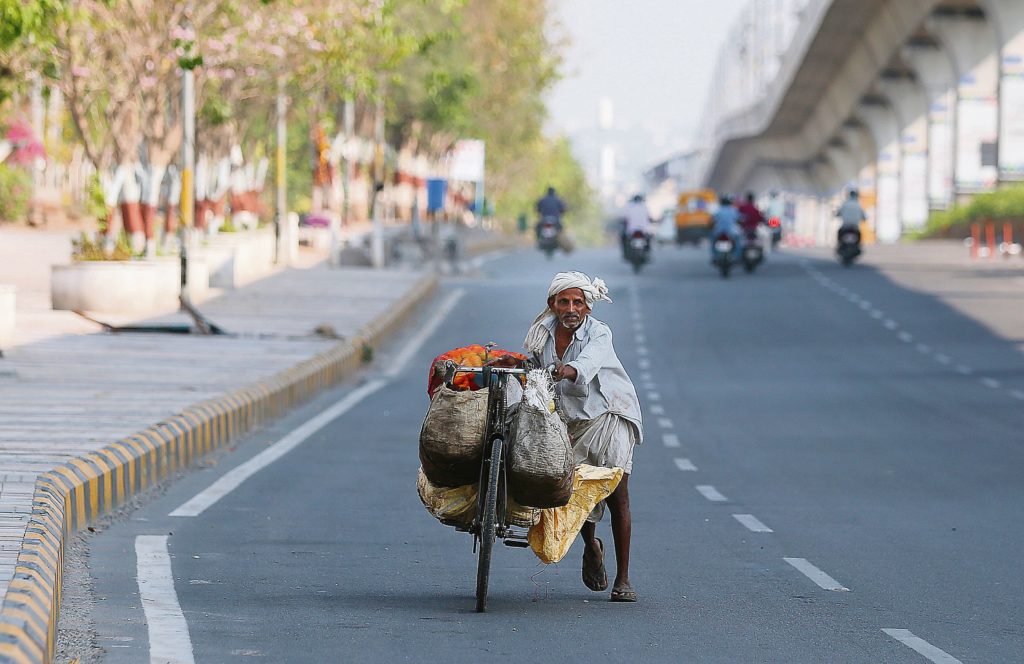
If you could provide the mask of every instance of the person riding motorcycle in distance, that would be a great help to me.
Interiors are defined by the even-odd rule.
[[[746,234],[756,234],[759,225],[765,223],[766,219],[754,202],[755,198],[753,192],[747,192],[745,201],[738,206],[738,210],[742,218],[740,224]]]
[[[621,239],[622,251],[625,258],[629,238],[637,231],[642,232],[649,243],[651,234],[651,215],[641,194],[636,194],[624,208],[624,224]]]
[[[561,234],[563,227],[561,219],[567,210],[564,201],[558,196],[554,187],[549,186],[546,195],[537,201],[536,208],[539,218],[535,228],[536,233],[539,239],[541,225],[546,220],[551,220],[559,234]]]
[[[712,218],[712,226],[710,234],[710,248],[712,261],[715,253],[714,246],[715,239],[720,235],[724,234],[731,238],[734,244],[734,254],[738,260],[741,251],[740,232],[739,226],[741,215],[729,196],[723,195],[720,199],[719,209],[715,212]]]
[[[862,207],[859,202],[859,193],[855,190],[851,188],[847,199],[836,212],[836,216],[841,219],[841,225],[837,233],[837,238],[847,232],[853,232],[857,234],[859,245],[860,237],[860,226],[861,222],[866,220],[866,215]]]

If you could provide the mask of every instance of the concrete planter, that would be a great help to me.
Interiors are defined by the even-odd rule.
[[[52,267],[51,280],[51,307],[56,310],[78,310],[95,312],[125,314],[144,314],[177,308],[180,291],[180,262],[176,257],[144,261],[86,261]],[[189,262],[190,297],[200,299],[206,294],[209,278],[205,262],[193,258]]]
[[[220,234],[210,238],[194,252],[204,259],[209,272],[209,285],[213,287],[234,289],[266,276],[273,269],[275,256],[275,238],[273,229],[258,229],[260,230]]]
[[[12,346],[14,341],[15,321],[16,289],[13,285],[0,284],[0,352]]]

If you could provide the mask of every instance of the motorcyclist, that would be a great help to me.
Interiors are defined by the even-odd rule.
[[[738,210],[742,218],[740,222],[742,228],[746,234],[756,234],[759,226],[767,221],[754,202],[755,198],[753,192],[747,192],[745,201],[738,206]]]
[[[735,259],[739,258],[741,249],[740,234],[740,225],[741,215],[739,211],[733,204],[732,198],[724,194],[720,199],[719,209],[714,214],[712,218],[712,226],[710,234],[710,243],[711,257],[713,262],[715,253],[714,245],[716,238],[723,233],[733,240]]]
[[[637,231],[642,232],[649,243],[651,234],[651,215],[641,194],[637,194],[626,205],[623,212],[624,216],[624,222],[621,240],[623,254],[625,258],[629,238]]]
[[[546,221],[551,221],[554,225],[558,234],[561,234],[563,227],[561,220],[566,211],[566,207],[564,201],[558,196],[554,187],[549,186],[546,195],[537,201],[536,208],[539,218],[535,228],[536,235],[539,239],[541,226]]]
[[[856,233],[859,245],[861,235],[860,230],[860,226],[861,222],[866,220],[866,215],[859,202],[859,193],[855,190],[851,188],[847,199],[836,212],[836,216],[841,219],[841,225],[837,233],[837,240],[842,234],[850,232]]]

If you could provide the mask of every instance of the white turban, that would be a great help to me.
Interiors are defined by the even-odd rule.
[[[583,293],[588,307],[592,308],[596,301],[603,300],[612,303],[612,299],[608,295],[609,291],[604,281],[599,278],[590,279],[585,273],[574,271],[556,273],[549,287],[547,296],[549,299],[566,290],[578,287]],[[545,324],[555,317],[550,308],[546,307],[537,317],[527,333],[524,343],[524,347],[528,352],[540,353],[546,340],[545,329]]]

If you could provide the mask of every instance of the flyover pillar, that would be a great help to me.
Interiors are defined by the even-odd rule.
[[[956,89],[956,77],[950,54],[935,46],[921,46],[913,45],[903,49],[902,56],[915,71],[924,88],[928,104],[928,119],[927,188],[930,209],[947,209],[952,202],[954,189],[953,177],[954,160]]]
[[[954,182],[957,196],[992,190],[998,182],[997,147],[999,115],[998,95],[999,73],[999,51],[993,26],[985,16],[958,16],[934,16],[929,24],[951,54],[958,75]]]
[[[999,180],[1004,181],[1024,181],[1024,3],[1020,0],[987,0],[1001,47],[999,94]]]
[[[929,210],[927,188],[928,121],[928,104],[922,87],[916,80],[905,78],[882,78],[879,83],[879,88],[888,99],[899,123],[901,154],[899,182],[901,227],[903,231],[923,228],[927,220]]]
[[[861,203],[867,217],[867,223],[873,234],[877,234],[877,157],[878,151],[871,132],[863,126],[848,123],[840,129],[840,135],[849,147],[857,167],[854,177],[854,187],[858,190]]]
[[[884,103],[876,102],[862,103],[857,112],[873,136],[877,147],[876,235],[880,242],[891,243],[898,241],[902,232],[900,217],[900,183],[901,161],[900,134],[897,119],[892,108]]]

